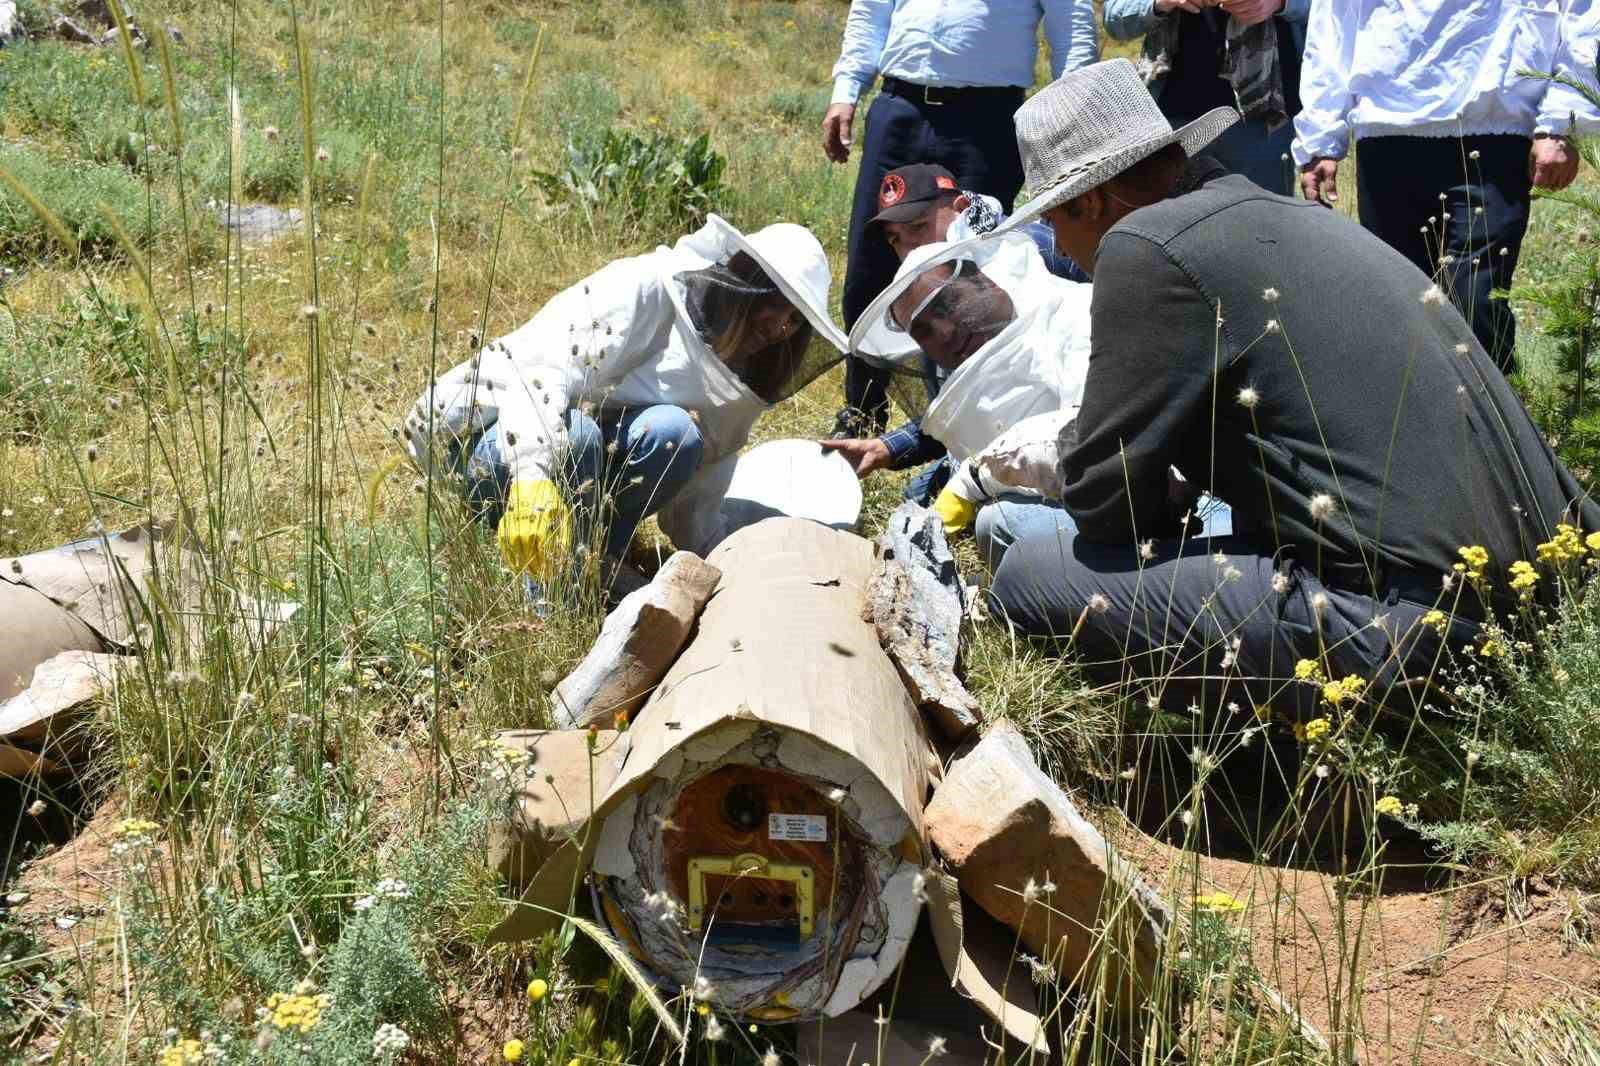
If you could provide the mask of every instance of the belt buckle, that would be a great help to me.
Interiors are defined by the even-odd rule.
[[[923,85],[923,103],[930,106],[945,106],[945,101],[934,99],[931,94],[939,89],[939,86]]]

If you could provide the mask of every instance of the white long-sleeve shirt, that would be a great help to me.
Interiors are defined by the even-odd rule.
[[[1592,132],[1600,129],[1600,114],[1573,88],[1525,72],[1564,75],[1594,87],[1598,12],[1589,0],[1320,0],[1311,7],[1300,85],[1302,109],[1295,121],[1294,160],[1302,166],[1315,157],[1344,158],[1351,137],[1394,135],[1445,137],[1468,135]]]
[[[1038,29],[1042,20],[1050,51],[1052,78],[1099,59],[1099,41],[1092,0],[852,0],[844,32],[840,58],[833,69],[833,103],[855,103],[880,74],[916,84],[949,87],[1000,86],[1030,87],[1034,83]]]

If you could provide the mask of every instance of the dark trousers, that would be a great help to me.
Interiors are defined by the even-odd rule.
[[[1304,721],[1330,713],[1318,685],[1295,679],[1296,663],[1313,659],[1330,681],[1356,674],[1367,683],[1370,696],[1407,716],[1422,700],[1427,679],[1436,676],[1443,635],[1420,620],[1435,605],[1391,594],[1379,597],[1324,584],[1310,569],[1280,562],[1242,537],[1155,541],[1153,557],[1141,560],[1135,547],[1094,543],[1065,534],[1024,540],[1009,548],[989,590],[991,610],[1029,636],[1068,639],[1093,683],[1122,687],[1129,698],[1178,714],[1199,714],[1197,721],[1228,730],[1255,723],[1251,710],[1269,706],[1276,721]],[[1459,647],[1477,635],[1477,624],[1462,617],[1449,622],[1448,640]],[[1441,589],[1439,608],[1451,614],[1453,599]],[[1281,591],[1272,587],[1279,568],[1286,577]],[[1239,711],[1219,715],[1232,702]]]
[[[866,115],[860,168],[854,192],[842,302],[843,323],[848,331],[865,309],[893,278],[899,261],[881,235],[868,230],[867,223],[878,211],[878,194],[883,176],[891,169],[915,163],[938,163],[951,171],[961,189],[994,196],[1008,213],[1024,179],[1012,118],[1025,97],[1021,88],[1011,92],[988,91],[968,96],[955,94],[942,103],[930,103],[884,91],[877,96]],[[846,361],[845,403],[880,424],[886,419],[888,372],[854,359]]]
[[[1529,219],[1531,182],[1528,170],[1531,140],[1523,135],[1489,135],[1454,138],[1387,136],[1362,138],[1357,145],[1358,210],[1363,226],[1402,253],[1449,292],[1488,354],[1508,373],[1516,368],[1514,315],[1507,301],[1491,292],[1510,287]]]

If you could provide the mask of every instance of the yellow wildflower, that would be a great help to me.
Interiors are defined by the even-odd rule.
[[[1463,574],[1469,579],[1476,582],[1482,580],[1489,561],[1489,554],[1484,547],[1477,545],[1458,547],[1458,554],[1462,561],[1456,563],[1452,566],[1455,571]]]
[[[1476,651],[1479,656],[1485,658],[1496,658],[1505,656],[1505,646],[1498,640],[1491,638],[1483,642]]]
[[[1539,580],[1539,575],[1534,568],[1532,563],[1525,560],[1517,560],[1510,565],[1511,578],[1509,582],[1511,588],[1519,592],[1519,598],[1523,600],[1530,599]]]
[[[709,1015],[711,1010],[709,1004],[701,1003],[696,1008],[698,1014],[703,1017]]]
[[[1600,554],[1600,532],[1592,532],[1585,537],[1584,542],[1590,552]]]
[[[518,1062],[524,1057],[525,1046],[522,1040],[513,1038],[505,1043],[502,1053],[505,1062]]]
[[[1557,565],[1580,558],[1584,555],[1585,547],[1578,528],[1562,522],[1557,527],[1557,532],[1552,539],[1537,546],[1538,557],[1541,561]]]
[[[1431,609],[1422,616],[1421,623],[1442,632],[1447,628],[1449,619],[1444,611],[1437,609]]]
[[[1305,743],[1316,743],[1328,735],[1332,727],[1331,722],[1325,717],[1319,717],[1303,723],[1295,723],[1293,729],[1296,740]]]
[[[1316,682],[1322,681],[1323,677],[1320,666],[1314,659],[1300,659],[1295,666],[1295,677],[1300,680]]]
[[[199,1066],[206,1061],[205,1049],[201,1042],[195,1039],[183,1039],[164,1049],[158,1060],[160,1066]]]
[[[1323,700],[1335,707],[1341,707],[1344,703],[1358,701],[1366,685],[1365,680],[1355,675],[1351,675],[1337,681],[1324,684],[1322,690]]]
[[[121,819],[114,825],[111,831],[113,835],[124,838],[147,837],[152,835],[160,829],[160,824],[147,819],[135,818]]]
[[[1386,795],[1377,800],[1374,808],[1377,813],[1397,818],[1401,816],[1404,809],[1400,800],[1392,795]]]
[[[529,1000],[536,1003],[543,999],[548,992],[549,988],[547,981],[541,978],[534,978],[527,986],[526,993]]]
[[[1194,901],[1199,909],[1212,912],[1237,912],[1245,909],[1244,903],[1224,892],[1215,892],[1197,896]]]
[[[270,1014],[270,1023],[279,1030],[307,1033],[319,1023],[323,1011],[327,1009],[331,1001],[326,994],[313,994],[296,992],[287,994],[275,993],[269,997],[266,1006]]]

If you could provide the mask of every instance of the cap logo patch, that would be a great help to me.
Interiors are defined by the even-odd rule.
[[[903,199],[906,193],[906,186],[904,180],[900,175],[891,173],[885,176],[880,191],[880,207],[890,207]]]
[[[937,188],[945,190],[954,190],[958,187],[952,178],[941,175],[935,175],[935,183]]]

